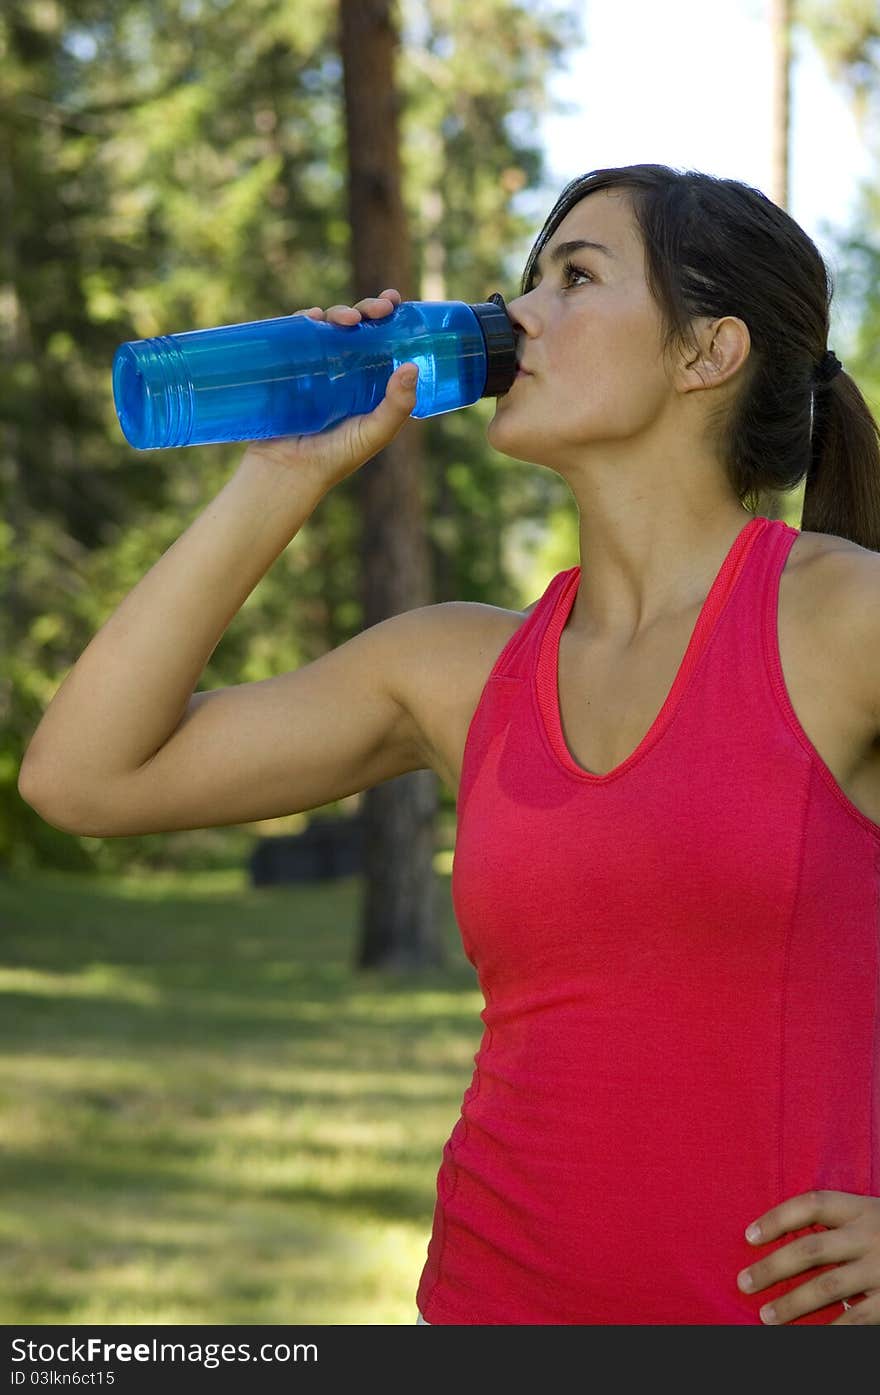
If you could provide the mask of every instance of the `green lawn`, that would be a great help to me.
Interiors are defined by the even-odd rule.
[[[352,971],[360,888],[356,878],[306,887],[251,888],[242,870],[132,880],[43,873],[0,879],[0,1172],[0,1323],[406,1324],[415,1322],[415,1289],[425,1257],[442,1145],[454,1125],[480,1039],[482,998],[458,940],[446,876],[440,876],[439,904],[450,949],[449,969],[414,978]]]

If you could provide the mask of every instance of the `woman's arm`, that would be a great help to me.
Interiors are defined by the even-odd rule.
[[[214,693],[193,695],[200,676],[232,618],[326,493],[395,438],[412,411],[415,392],[398,369],[377,408],[315,436],[251,442],[232,478],[125,598],[88,645],[50,703],[28,746],[19,776],[19,793],[51,822],[80,832],[174,828],[271,816],[280,798],[280,776],[269,778],[275,762],[288,760],[288,810],[312,806],[299,802],[375,772],[377,750],[389,743],[391,767],[412,757],[405,714],[391,694],[383,664],[390,647],[385,634],[355,643],[292,675]],[[343,322],[391,313],[397,291],[327,312],[327,318]],[[321,706],[341,708],[339,683],[348,684],[348,729],[338,732],[322,718]],[[297,789],[301,760],[327,767],[325,778]]]
[[[88,836],[117,836],[258,820],[318,806],[422,765],[416,729],[395,691],[405,640],[415,642],[419,623],[409,612],[376,625],[300,670],[258,682],[202,693],[192,692],[210,656],[237,610],[316,505],[321,495],[294,473],[282,478],[246,455],[239,469],[211,503],[133,589],[88,646],[50,704],[31,741],[18,779],[21,796],[51,824]]]

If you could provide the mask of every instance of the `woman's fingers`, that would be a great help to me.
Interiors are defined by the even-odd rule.
[[[347,324],[357,323],[362,317],[381,318],[392,312],[401,302],[400,292],[391,287],[378,297],[364,298],[354,306],[342,304],[333,305],[326,310],[316,306],[301,310],[293,313],[316,319],[325,319],[332,322]]]
[[[338,319],[345,322],[355,322],[362,317],[375,318],[382,318],[393,312],[399,302],[399,297],[393,300],[391,296],[397,296],[397,292],[390,292],[380,297],[370,297],[360,300],[354,307],[342,306],[332,306],[327,313],[328,319]]]

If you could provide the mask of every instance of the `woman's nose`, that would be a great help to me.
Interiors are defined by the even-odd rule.
[[[521,295],[507,302],[507,313],[514,327],[527,333],[529,332],[529,325],[533,319],[526,295]]]
[[[509,313],[517,311],[524,301],[526,296],[518,295],[507,300],[507,308]]]

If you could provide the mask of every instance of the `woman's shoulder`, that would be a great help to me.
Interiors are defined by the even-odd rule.
[[[804,636],[832,663],[838,665],[850,680],[852,699],[876,715],[880,731],[880,554],[841,536],[805,530],[800,532],[792,548],[793,569],[788,588],[790,600],[802,619]]]
[[[873,598],[876,604],[880,582],[880,553],[840,536],[826,533],[800,530],[793,546],[791,555],[794,566],[819,592],[831,586],[833,599],[839,603],[848,599],[861,604]]]
[[[420,648],[430,665],[435,682],[445,675],[453,681],[461,677],[460,666],[479,669],[490,657],[493,662],[510,637],[528,618],[540,601],[540,597],[521,610],[493,605],[489,603],[457,600],[434,603],[407,613],[413,626],[417,628],[421,639]]]
[[[843,537],[801,529],[793,544],[783,574],[783,580],[806,613],[820,615],[836,625],[865,623],[880,627],[880,554]]]
[[[400,689],[402,701],[418,728],[423,749],[429,753],[429,764],[455,789],[466,731],[490,675],[505,645],[538,605],[541,597],[521,610],[505,608],[481,602],[447,601],[425,606],[406,613],[407,638],[402,648],[408,659],[401,666]]]
[[[783,574],[783,581],[789,581],[792,590],[796,589],[808,606],[818,601],[825,610],[846,602],[847,597],[856,600],[880,586],[880,555],[846,538],[831,534],[800,529],[793,543]]]
[[[880,554],[863,547],[849,539],[835,534],[800,529],[798,530],[797,546],[806,557],[820,557],[865,556],[871,558],[880,559]]]

